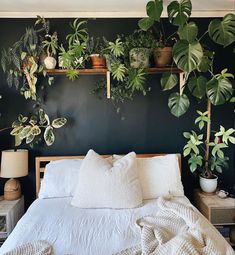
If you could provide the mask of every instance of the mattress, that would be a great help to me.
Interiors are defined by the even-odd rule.
[[[130,209],[82,209],[74,207],[70,205],[71,198],[54,198],[52,199],[39,199],[35,200],[26,213],[19,222],[0,250],[0,255],[16,247],[32,241],[41,240],[46,240],[52,245],[56,255],[63,255],[67,254],[74,255],[110,255],[117,252],[140,243],[140,230],[136,224],[136,220],[144,216],[150,215],[154,215],[158,209],[157,206],[157,200],[146,200],[141,207]],[[186,197],[179,197],[174,199],[187,203],[190,203]]]

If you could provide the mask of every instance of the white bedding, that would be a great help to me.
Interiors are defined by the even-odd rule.
[[[141,217],[154,214],[157,209],[157,200],[153,200],[145,201],[143,206],[135,209],[122,209],[118,210],[108,209],[80,209],[70,205],[71,198],[55,198],[51,199],[37,199],[30,207],[27,212],[19,222],[9,237],[0,249],[0,255],[16,247],[26,243],[38,240],[46,240],[52,245],[56,255],[63,255],[67,254],[72,255],[110,255],[140,243],[140,230],[134,222]],[[189,203],[187,197],[179,197],[175,199]],[[221,237],[221,245],[224,245],[225,240]]]

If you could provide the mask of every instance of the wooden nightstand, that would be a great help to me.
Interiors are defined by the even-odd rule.
[[[12,201],[5,201],[2,195],[0,198],[0,247],[2,244],[6,239],[14,228],[18,221],[22,216],[24,213],[24,199],[23,195],[20,199]]]
[[[223,234],[224,230],[226,239],[229,239],[228,233],[226,235],[226,230],[228,231],[227,232],[231,231],[232,227],[234,232],[235,224],[235,199],[233,198],[226,198],[224,199],[220,198],[216,195],[208,195],[198,189],[197,188],[194,192],[194,201],[195,205],[200,212]]]

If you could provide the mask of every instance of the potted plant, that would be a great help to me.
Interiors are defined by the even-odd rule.
[[[71,80],[73,81],[78,77],[79,73],[78,69],[80,68],[84,68],[85,62],[88,58],[88,55],[86,54],[86,50],[88,39],[88,34],[86,26],[86,21],[80,21],[76,18],[73,23],[70,24],[72,31],[71,33],[66,36],[67,48],[67,50],[62,44],[59,48],[59,67],[66,69],[67,69],[67,77]]]
[[[195,123],[201,131],[206,125],[206,138],[204,134],[198,134],[194,131],[188,132],[184,132],[183,134],[186,139],[188,139],[187,143],[184,147],[184,157],[189,157],[188,161],[189,167],[193,174],[196,170],[200,170],[199,181],[201,189],[205,192],[210,193],[215,192],[217,185],[218,176],[214,174],[214,170],[221,174],[224,169],[228,167],[229,158],[225,156],[224,151],[229,145],[229,143],[235,144],[235,139],[233,135],[235,131],[232,127],[227,130],[221,125],[219,131],[213,131],[213,135],[211,135],[211,103],[208,99],[208,108],[206,112],[197,111],[199,116],[196,118]]]
[[[51,35],[47,35],[46,38],[42,43],[44,49],[46,50],[47,56],[44,60],[44,64],[47,70],[48,69],[55,69],[57,63],[55,58],[56,54],[56,50],[58,49],[58,42],[57,33],[55,32]]]
[[[87,49],[90,56],[92,67],[93,68],[98,69],[107,67],[106,66],[106,59],[104,55],[107,47],[107,40],[103,37],[98,37],[94,39],[94,37],[91,37],[88,42]]]
[[[161,16],[163,9],[163,1],[161,0],[152,0],[147,3],[146,8],[146,12],[148,17],[146,18],[141,19],[138,23],[139,27],[144,31],[147,31],[151,29],[152,33],[154,34],[157,39],[157,41],[155,45],[153,53],[154,55],[154,59],[156,67],[165,67],[171,65],[172,61],[172,47],[174,40],[176,40],[175,36],[176,34],[175,32],[167,37],[163,24],[161,21]]]
[[[131,67],[134,68],[149,68],[150,64],[149,59],[155,44],[155,41],[153,36],[150,32],[140,31],[142,30],[137,30],[132,34],[130,35],[125,37],[123,41],[124,41],[124,46],[126,58],[128,58]]]

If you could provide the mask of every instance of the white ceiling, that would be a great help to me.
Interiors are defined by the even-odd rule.
[[[40,15],[46,17],[116,17],[141,17],[145,16],[145,6],[148,0],[65,0],[0,0],[0,17],[35,17],[36,15]],[[222,16],[226,13],[231,12],[235,13],[235,0],[192,0],[193,6],[193,16],[198,17],[207,17]],[[171,1],[169,0],[163,0],[166,5]]]

